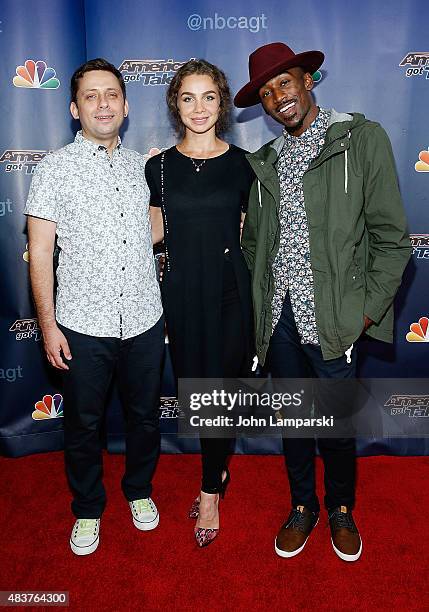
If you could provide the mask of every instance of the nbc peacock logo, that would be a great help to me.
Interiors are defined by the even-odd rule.
[[[42,400],[35,403],[35,409],[32,414],[32,418],[35,420],[41,420],[59,418],[63,418],[63,398],[61,394],[58,393],[53,395],[47,395],[43,396]]]
[[[153,147],[149,149],[148,153],[143,154],[143,157],[146,161],[150,158],[159,154],[166,149],[163,148]]]
[[[16,67],[16,75],[13,79],[13,86],[20,88],[48,89],[58,89],[60,85],[60,82],[56,75],[55,69],[48,67],[45,61],[41,60],[36,61],[32,60],[26,60],[24,65]]]
[[[410,324],[410,331],[406,335],[406,340],[412,343],[416,342],[420,342],[429,343],[429,317],[421,317],[418,322]]]
[[[415,170],[418,172],[429,172],[429,149],[427,150],[423,150],[419,152],[419,158],[417,162],[415,164]]]

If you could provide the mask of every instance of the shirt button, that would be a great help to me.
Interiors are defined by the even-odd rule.
[[[116,187],[116,191],[119,191],[119,189],[120,188]]]

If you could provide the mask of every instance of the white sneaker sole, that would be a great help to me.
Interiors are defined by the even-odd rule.
[[[295,556],[299,554],[304,549],[305,545],[311,534],[313,532],[311,532],[304,542],[302,546],[299,548],[293,551],[285,551],[276,547],[276,538],[275,541],[275,550],[276,554],[283,558],[290,558]],[[319,518],[318,518],[312,530],[313,531],[314,529],[317,525],[319,521]]]
[[[144,522],[138,521],[133,517],[133,523],[136,528],[143,531],[149,531],[154,529],[158,526],[159,522],[159,515],[158,513],[156,517],[153,521],[149,522]]]
[[[359,550],[356,554],[352,555],[346,554],[337,549],[334,544],[332,538],[331,539],[332,546],[336,554],[343,560],[347,562],[350,562],[357,561],[361,555],[362,551],[362,541],[361,541]]]
[[[89,555],[90,554],[94,552],[97,548],[99,544],[100,539],[98,535],[97,538],[91,545],[83,547],[77,546],[70,540],[70,546],[73,553],[79,556]]]

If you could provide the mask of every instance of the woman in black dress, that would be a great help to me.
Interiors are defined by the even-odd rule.
[[[245,210],[253,175],[243,150],[220,139],[219,135],[226,126],[230,105],[230,93],[224,72],[204,60],[191,60],[178,70],[168,89],[167,102],[181,138],[179,144],[148,160],[146,167],[146,177],[151,193],[151,214],[154,242],[165,239],[166,255],[162,284],[162,292],[173,367],[176,378],[224,378],[249,375],[253,348],[250,278],[240,247],[240,223]],[[205,546],[215,538],[219,530],[219,496],[223,495],[229,476],[226,463],[230,448],[230,440],[203,438],[201,442],[203,473],[201,491],[191,508],[190,516],[197,518],[195,537],[199,546]]]

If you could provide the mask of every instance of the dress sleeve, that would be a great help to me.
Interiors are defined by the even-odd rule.
[[[160,164],[155,162],[159,161],[155,157],[148,160],[145,166],[145,175],[146,181],[150,191],[150,206],[161,207],[160,180],[160,165]],[[155,174],[158,169],[158,175],[155,179]]]

